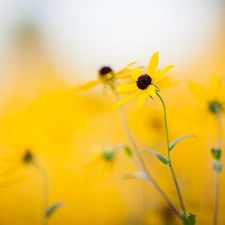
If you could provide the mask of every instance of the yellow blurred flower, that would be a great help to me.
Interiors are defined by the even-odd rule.
[[[134,92],[133,94],[119,101],[115,104],[115,108],[133,98],[139,94],[141,94],[140,95],[137,102],[137,106],[139,109],[142,105],[144,101],[148,96],[152,97],[156,95],[156,91],[160,91],[158,84],[160,84],[160,82],[164,77],[167,72],[173,68],[173,64],[168,66],[162,71],[159,69],[157,70],[159,58],[159,52],[156,52],[151,58],[148,66],[147,73],[143,75],[139,68],[131,70],[131,75],[133,80],[133,84],[125,84],[118,87],[117,90],[119,92]]]
[[[6,173],[12,171],[21,169],[25,166],[34,164],[35,162],[35,155],[31,150],[30,148],[25,148],[23,149],[15,149],[14,151],[6,152],[3,156],[3,161],[5,161],[7,165],[5,165],[4,170]]]
[[[114,166],[117,156],[117,150],[112,146],[104,146],[106,147],[100,146],[95,146],[94,152],[94,156],[92,158],[86,165],[86,167],[90,168],[97,167],[99,168],[101,175],[105,173],[112,173],[114,170]]]
[[[201,117],[202,121],[206,121],[207,117],[211,115],[215,115],[219,112],[223,113],[225,112],[224,108],[225,104],[225,84],[222,85],[220,81],[218,76],[214,76],[210,81],[209,87],[207,91],[206,88],[199,84],[195,82],[189,82],[189,87],[190,91],[194,97],[198,100],[199,103],[196,107],[197,113],[201,115]]]
[[[85,91],[90,89],[100,84],[102,84],[105,86],[107,85],[112,86],[115,80],[116,79],[127,78],[131,70],[129,67],[136,63],[134,62],[130,62],[126,67],[121,70],[117,72],[114,72],[110,67],[106,66],[101,68],[98,73],[98,80],[91,81],[86,83],[86,84],[79,86],[72,90],[79,91]]]

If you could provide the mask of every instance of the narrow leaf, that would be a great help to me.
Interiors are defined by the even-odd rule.
[[[212,147],[211,151],[214,158],[214,159],[219,160],[220,160],[221,156],[221,149],[213,148]]]
[[[131,149],[127,146],[126,145],[124,149],[126,153],[130,158],[132,156],[132,152]]]
[[[154,155],[164,164],[168,166],[170,165],[169,161],[163,156],[160,154],[152,150],[143,150],[146,152],[150,153]]]
[[[190,135],[186,135],[179,137],[172,142],[169,146],[169,151],[171,151],[177,143],[184,139],[188,138],[189,137],[197,137],[195,135],[189,134]]]
[[[48,218],[59,208],[65,205],[65,202],[57,202],[53,204],[48,207],[45,212],[45,217]]]
[[[197,216],[191,213],[187,213],[187,214],[183,212],[182,217],[182,219],[183,225],[195,225],[196,220],[195,219],[196,217]]]
[[[131,173],[124,176],[124,179],[138,178],[141,179],[148,180],[149,178],[147,174],[143,172],[138,172],[134,173]]]
[[[216,159],[213,163],[213,168],[215,172],[220,173],[222,169],[222,167],[221,163],[217,160]]]

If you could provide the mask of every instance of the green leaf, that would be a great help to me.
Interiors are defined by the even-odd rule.
[[[169,151],[171,151],[177,143],[184,139],[185,139],[189,137],[197,137],[195,135],[189,134],[190,135],[186,135],[179,137],[176,139],[171,143],[170,143],[169,147]]]
[[[49,218],[56,210],[66,204],[64,203],[66,202],[57,202],[53,204],[48,207],[45,212],[45,218]]]
[[[143,150],[146,152],[150,153],[154,155],[164,164],[168,166],[170,165],[170,163],[165,157],[158,153],[152,150]]]
[[[197,216],[191,213],[187,213],[187,214],[183,212],[182,215],[182,219],[183,225],[195,225],[196,220],[195,219],[196,217]]]
[[[220,160],[221,156],[221,149],[216,148],[212,148],[211,150],[212,156],[213,154],[214,159],[219,160]]]
[[[222,167],[221,163],[217,160],[213,162],[213,168],[215,172],[220,173],[222,169]]]
[[[124,176],[124,179],[138,178],[141,179],[148,180],[149,178],[147,174],[143,172],[134,172],[136,173],[131,173]]]
[[[132,157],[132,153],[131,149],[127,146],[125,146],[124,149],[126,153],[129,157]]]

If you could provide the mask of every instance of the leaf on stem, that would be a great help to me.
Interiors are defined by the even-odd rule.
[[[222,167],[221,163],[217,160],[216,159],[213,163],[213,168],[215,172],[220,173],[222,169]]]
[[[132,157],[132,153],[131,149],[127,146],[125,146],[124,149],[125,153],[130,157]]]
[[[216,148],[212,148],[211,150],[212,156],[213,154],[214,159],[219,160],[220,160],[221,156],[221,149]]]
[[[182,212],[182,219],[183,225],[195,225],[196,220],[195,219],[196,217],[197,216],[191,213],[186,213]]]
[[[169,146],[169,151],[170,151],[174,148],[176,144],[182,140],[187,138],[190,137],[197,137],[195,135],[189,134],[190,135],[186,135],[179,137],[172,142]]]
[[[158,153],[152,150],[144,150],[144,152],[146,152],[150,153],[154,155],[164,164],[168,166],[170,165],[170,163],[165,157]]]
[[[127,174],[124,176],[124,179],[138,178],[141,179],[148,180],[149,178],[147,174],[143,172],[137,172],[133,173]]]
[[[55,203],[54,203],[47,208],[45,212],[45,218],[49,218],[57,209],[65,205],[65,202],[57,202]]]

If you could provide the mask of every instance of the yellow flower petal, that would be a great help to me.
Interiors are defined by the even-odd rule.
[[[140,90],[138,90],[131,95],[122,99],[116,103],[113,107],[114,109],[118,107],[120,105],[128,101],[133,98],[140,93]]]
[[[220,84],[219,77],[217,76],[213,76],[215,77],[212,77],[211,81],[210,79],[209,89],[208,93],[211,100],[215,98],[217,96]]]
[[[126,91],[130,92],[128,91],[134,91],[138,89],[137,85],[135,84],[126,84],[119,86],[117,89],[118,92],[128,92]]]
[[[147,90],[143,90],[145,91],[141,91],[141,93],[138,99],[137,103],[137,107],[140,108],[141,108],[141,107],[143,104],[144,100],[148,97],[148,93]]]
[[[147,74],[152,77],[154,74],[157,68],[158,64],[159,56],[159,52],[157,52],[151,57],[147,71]]]
[[[153,97],[154,96],[156,95],[156,89],[154,85],[150,85],[147,89],[147,91],[148,95]]]
[[[142,75],[142,73],[139,69],[135,68],[137,69],[133,69],[131,72],[132,79],[135,81],[137,81],[138,77]]]
[[[189,85],[189,89],[192,94],[197,100],[202,101],[207,101],[207,92],[205,88],[201,85],[195,82],[189,82],[188,87]]]
[[[72,89],[72,90],[77,92],[84,91],[88,90],[102,83],[100,80],[95,80],[97,81],[91,81],[85,84]]]
[[[218,91],[217,98],[218,99],[220,103],[225,103],[225,84],[221,85],[221,86]]]
[[[137,62],[132,62],[130,63],[124,68],[118,72],[117,71],[116,76],[120,76],[125,74],[126,73],[130,71],[129,67],[135,64]]]
[[[157,71],[156,74],[152,77],[153,79],[153,83],[157,83],[159,81],[164,77],[166,73],[170,71],[174,66],[172,65],[170,65],[166,67],[161,73],[157,74]]]

